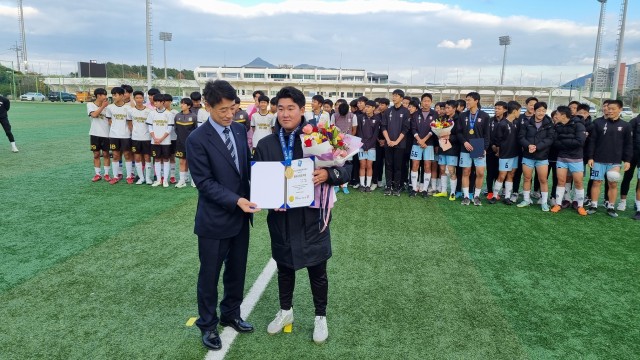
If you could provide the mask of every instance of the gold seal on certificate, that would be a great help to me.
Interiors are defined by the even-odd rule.
[[[288,179],[292,179],[294,176],[294,171],[292,167],[291,166],[287,166],[285,170],[285,177]]]

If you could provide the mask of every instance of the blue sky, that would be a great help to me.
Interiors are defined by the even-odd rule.
[[[506,83],[555,84],[591,72],[600,4],[595,0],[530,1],[498,0],[418,1],[412,0],[300,0],[278,1],[174,0],[154,0],[154,66],[162,65],[162,44],[156,39],[159,31],[173,32],[174,38],[167,46],[168,66],[192,69],[199,65],[244,65],[259,56],[274,64],[295,64],[306,63],[328,67],[338,67],[342,57],[342,66],[389,73],[397,81],[496,84],[503,58],[497,37],[509,34],[513,44],[508,48]],[[107,7],[102,1],[88,0],[61,7],[59,2],[24,0],[29,59],[37,71],[57,74],[74,71],[78,61],[96,60],[142,64],[146,62],[144,1],[110,0]],[[0,60],[13,60],[15,54],[8,50],[18,38],[14,0],[0,0],[0,23],[4,24],[0,37]],[[640,7],[637,1],[629,1],[624,60],[631,63],[640,61]],[[603,51],[603,65],[613,62],[620,0],[609,0]]]

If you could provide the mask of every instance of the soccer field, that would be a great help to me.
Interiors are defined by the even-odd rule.
[[[603,212],[584,218],[574,212],[544,213],[534,206],[523,209],[501,204],[468,207],[440,198],[384,197],[380,191],[369,193],[339,194],[331,227],[334,257],[329,260],[328,342],[320,347],[312,342],[314,312],[306,271],[299,271],[294,301],[295,321],[292,334],[267,335],[266,328],[278,309],[277,284],[274,277],[248,318],[256,327],[255,333],[238,335],[227,355],[227,359],[367,359],[484,358],[488,359],[589,358],[639,359],[640,355],[640,224],[630,219],[632,208],[614,220]],[[91,182],[93,174],[85,104],[13,103],[10,116],[20,153],[12,154],[4,137],[0,150],[0,359],[205,359],[198,328],[184,325],[190,317],[197,316],[196,285],[198,266],[197,239],[192,230],[197,196],[196,190]],[[247,292],[271,257],[265,211],[257,215],[252,232],[246,286]]]

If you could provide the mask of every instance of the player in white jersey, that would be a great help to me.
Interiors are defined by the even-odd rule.
[[[253,135],[252,144],[254,149],[260,140],[265,137],[273,133],[272,129],[275,115],[271,114],[268,109],[269,105],[269,98],[265,95],[260,95],[258,102],[258,109],[251,117],[251,128],[253,131]]]
[[[158,96],[154,96],[154,102],[155,110],[151,111],[147,119],[146,123],[149,127],[149,131],[152,139],[152,155],[154,159],[156,177],[156,181],[151,185],[155,187],[161,185],[169,188],[168,177],[162,177],[162,171],[164,168],[164,174],[168,175],[170,171],[170,162],[169,162],[171,142],[170,137],[171,129],[173,126],[173,116],[168,116],[169,112],[164,109],[164,102],[162,97]]]
[[[139,179],[137,184],[152,184],[153,180],[152,167],[150,158],[151,154],[151,138],[146,121],[151,110],[144,105],[144,93],[141,91],[134,91],[133,96],[135,106],[128,110],[127,120],[132,122],[132,136],[131,134],[132,143],[131,150],[134,156],[135,166]]]
[[[109,173],[111,164],[109,150],[109,124],[105,117],[104,110],[109,104],[107,97],[107,91],[103,88],[98,88],[94,90],[95,102],[91,102],[87,103],[87,111],[88,115],[91,120],[91,125],[89,133],[90,137],[90,148],[93,153],[93,157],[95,174],[92,180],[94,182],[101,180],[102,178],[100,166],[101,166],[100,156],[102,154],[104,169],[104,180],[110,181]]]
[[[175,157],[177,142],[177,135],[175,131],[175,126],[171,128],[170,140],[171,138],[170,157],[170,166],[169,183],[174,184],[177,182],[175,177],[176,171],[176,166]],[[174,122],[175,116],[179,111],[172,109],[172,105],[173,97],[169,94],[163,94],[164,102],[164,106],[168,113],[168,117],[169,115]]]
[[[124,155],[127,173],[127,183],[133,184],[132,165],[131,142],[131,131],[132,123],[127,121],[127,112],[130,107],[124,104],[124,90],[120,87],[114,87],[111,91],[113,103],[107,106],[105,116],[109,122],[110,126],[109,138],[110,142],[110,146],[113,156],[113,161],[117,164],[120,160],[122,155]],[[113,176],[109,184],[116,184],[122,178],[122,174],[119,174],[119,166],[112,166]]]

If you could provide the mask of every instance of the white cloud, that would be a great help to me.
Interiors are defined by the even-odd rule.
[[[444,40],[440,42],[440,43],[436,46],[440,48],[459,49],[467,49],[471,47],[472,45],[472,40],[470,39],[461,39],[454,43],[453,41],[448,40]]]
[[[18,9],[16,5],[16,7],[3,5],[0,5],[0,16],[12,17],[17,19]],[[38,11],[36,8],[29,6],[23,6],[23,14],[26,18],[27,17],[34,15],[38,13]]]

